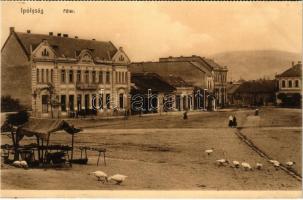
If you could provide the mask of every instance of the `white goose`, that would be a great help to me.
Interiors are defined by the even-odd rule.
[[[14,161],[12,165],[16,167],[21,167],[21,162],[19,161]]]
[[[256,168],[259,170],[261,170],[263,167],[262,163],[256,163]]]
[[[235,160],[233,162],[234,167],[239,168],[240,166],[240,162]]]
[[[294,161],[290,161],[285,163],[287,167],[291,167],[295,165],[296,163]]]
[[[280,163],[278,161],[274,160],[269,160],[269,162],[273,164],[276,169],[277,171],[280,166]]]
[[[20,167],[27,169],[28,167],[28,165],[26,161],[22,160],[21,162],[20,160]]]
[[[205,150],[205,152],[207,155],[211,155],[209,154],[213,153],[214,149],[213,148]]]
[[[216,163],[220,166],[224,166],[222,165],[227,164],[230,162],[228,160],[224,159],[218,159],[220,160],[216,160]]]
[[[89,175],[93,174],[96,178],[97,176],[98,181],[102,181],[104,184],[105,180],[107,182],[108,181],[107,174],[105,172],[101,171],[97,171],[89,173]]]
[[[244,169],[247,170],[252,170],[252,168],[249,163],[243,162],[241,164]]]
[[[109,177],[108,180],[108,181],[112,181],[111,180],[115,181],[117,185],[119,185],[124,181],[126,181],[124,180],[128,177],[127,176],[119,174],[115,174],[115,175]]]

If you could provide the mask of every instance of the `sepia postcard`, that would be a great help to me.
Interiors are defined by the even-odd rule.
[[[302,5],[302,1],[231,1],[142,1],[2,1],[1,7],[1,197],[40,197],[159,198],[302,198]]]

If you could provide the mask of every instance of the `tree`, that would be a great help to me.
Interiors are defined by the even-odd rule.
[[[20,111],[22,108],[18,99],[14,99],[10,97],[12,96],[2,96],[1,99],[1,111],[3,112]]]
[[[53,109],[55,105],[58,105],[58,103],[56,99],[54,98],[55,96],[55,88],[52,83],[47,83],[47,86],[46,86],[42,88],[37,89],[34,93],[34,94],[39,93],[41,93],[43,91],[47,91],[47,92],[49,95],[49,101],[48,103],[50,104],[51,114],[51,118],[53,118]]]
[[[11,132],[11,136],[15,152],[14,156],[14,160],[18,160],[19,156],[19,152],[18,149],[19,145],[19,141],[23,138],[23,135],[20,135],[19,131],[18,131],[21,126],[27,122],[28,122],[29,118],[29,114],[28,112],[24,110],[25,111],[19,111],[19,112],[15,114],[11,114],[7,116],[5,121],[1,128],[1,131],[7,131]]]

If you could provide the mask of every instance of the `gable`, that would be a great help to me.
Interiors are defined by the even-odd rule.
[[[122,49],[121,47],[117,52],[113,57],[113,59],[112,57],[113,62],[118,63],[128,64],[130,63],[130,59],[128,57]]]
[[[35,58],[39,58],[54,59],[56,57],[55,52],[49,45],[46,41],[43,41],[43,42],[39,44],[33,52],[33,57]]]

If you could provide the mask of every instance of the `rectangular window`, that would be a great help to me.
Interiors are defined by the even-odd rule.
[[[42,95],[42,111],[43,113],[47,113],[48,111],[48,95]]]
[[[44,83],[45,79],[44,78],[44,69],[41,69],[42,78],[41,82]]]
[[[123,109],[124,108],[124,104],[123,99],[124,101],[123,94],[119,94],[119,105],[120,109]]]
[[[77,110],[80,111],[82,110],[82,95],[78,95],[77,98]]]
[[[81,81],[81,70],[77,70],[77,80],[76,80],[79,84]]]
[[[125,72],[125,83],[128,83],[128,72]]]
[[[106,108],[109,109],[110,109],[110,94],[106,94]]]
[[[67,82],[65,81],[66,79],[66,74],[65,70],[61,70],[61,82],[63,83]]]
[[[69,83],[73,83],[74,82],[73,75],[73,70],[69,70]]]
[[[61,111],[66,112],[66,95],[61,95]]]
[[[69,95],[69,109],[70,111],[74,111],[74,95]]]
[[[96,83],[96,71],[92,71],[92,83]]]
[[[89,83],[89,71],[85,71],[85,83]]]
[[[40,81],[39,77],[40,79],[39,73],[39,69],[37,69],[36,72],[36,80],[38,84]]]
[[[50,82],[53,83],[53,69],[51,69],[50,74]]]
[[[103,78],[103,72],[101,71],[99,71],[99,83],[103,83],[102,84],[104,83]]]
[[[48,69],[44,70],[46,71],[46,83],[50,82],[49,81],[49,70]]]
[[[110,82],[110,72],[106,72],[106,83],[109,84]]]

